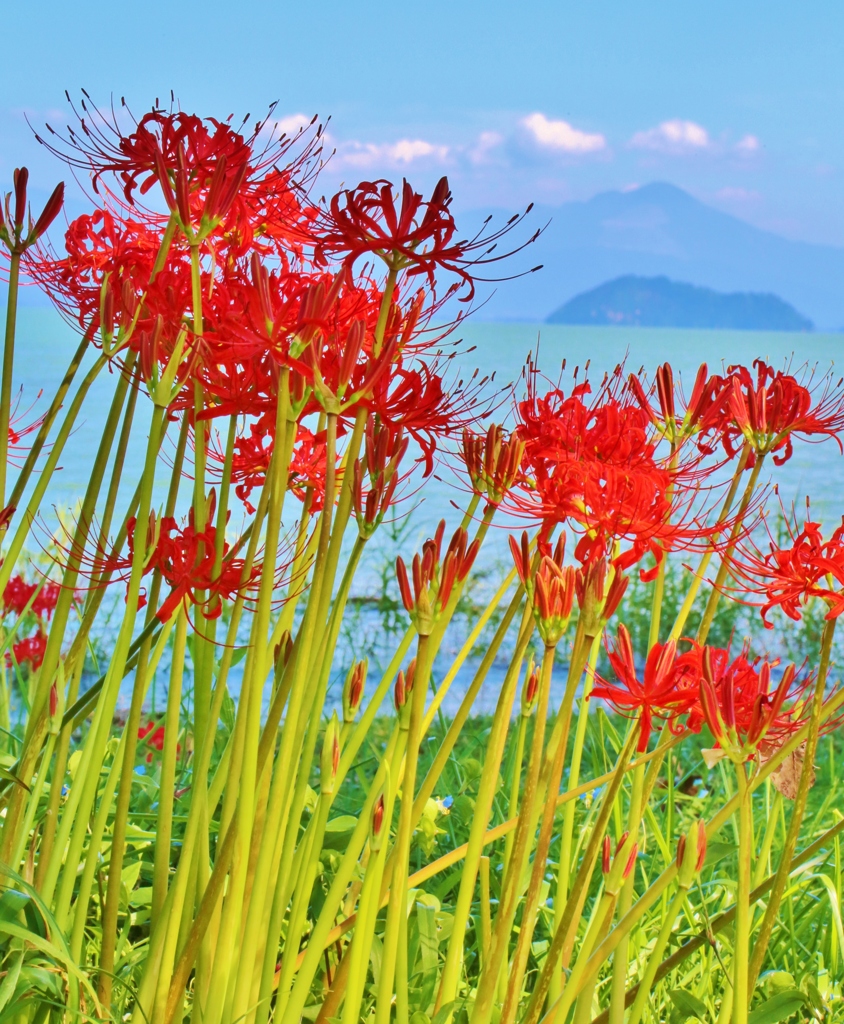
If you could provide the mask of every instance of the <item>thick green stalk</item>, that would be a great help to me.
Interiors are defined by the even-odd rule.
[[[454,911],[454,924],[442,973],[436,1004],[436,1010],[456,999],[463,960],[463,942],[474,896],[477,873],[484,846],[484,837],[493,805],[521,664],[534,629],[533,611],[529,602],[524,608],[517,644],[500,692],[489,737],[471,825],[466,856]],[[510,609],[514,614],[518,605],[515,597]],[[516,597],[521,600],[520,592]]]
[[[780,854],[780,858],[772,889],[763,919],[755,937],[749,971],[749,989],[752,993],[764,960],[790,874],[802,822],[805,815],[809,790],[813,773],[820,729],[821,713],[825,694],[836,618],[825,622],[821,643],[820,662],[813,698],[809,729],[798,788],[795,798],[786,839]]]
[[[733,1024],[747,1024],[750,998],[749,984],[750,928],[751,921],[750,900],[753,848],[752,793],[749,788],[746,766],[740,763],[736,768],[739,804],[739,840],[735,936],[733,954]]]
[[[664,917],[659,933],[649,955],[647,966],[639,984],[639,989],[630,1014],[627,1024],[638,1024],[652,995],[652,990],[659,965],[677,919],[682,912],[688,893],[687,888],[680,887],[675,895],[667,912]],[[610,1020],[613,1015],[611,1009]]]
[[[568,738],[574,697],[595,638],[584,635],[578,628],[571,657],[565,694],[557,716],[561,726],[553,752],[543,767],[543,788],[546,794],[539,834],[536,844],[532,869],[525,899],[519,934],[508,981],[508,989],[501,1017],[502,1024],[512,1024],[516,1016],[532,941],[540,906],[540,895],[546,872],[546,863],[551,841],[561,781],[568,745]],[[546,651],[546,655],[553,661],[553,651]]]
[[[502,883],[502,890],[494,926],[488,961],[480,976],[472,1018],[473,1024],[488,1024],[494,1009],[494,1002],[501,970],[507,956],[513,921],[516,912],[522,875],[534,829],[534,805],[539,789],[541,768],[545,759],[545,733],[554,655],[553,649],[546,647],[541,670],[533,734],[519,819],[507,874]]]
[[[5,508],[6,479],[8,452],[9,429],[11,410],[15,340],[20,267],[21,253],[12,248],[9,262],[7,303],[2,370],[2,383],[0,383],[0,509]]]
[[[398,945],[402,928],[400,918],[407,915],[407,881],[409,873],[409,861],[413,827],[413,808],[419,752],[423,735],[423,721],[431,662],[430,637],[421,633],[418,638],[416,671],[412,692],[407,747],[404,759],[404,770],[400,780],[397,772],[393,786],[401,785],[401,805],[396,837],[391,886],[392,898],[388,907],[384,933],[381,972],[376,1003],[376,1024],[388,1021],[393,998]],[[375,901],[380,901],[380,881],[374,896]],[[348,995],[345,1010],[349,1007]],[[344,1024],[348,1023],[344,1012]]]
[[[182,606],[178,611],[165,718],[164,741],[160,777],[151,905],[151,928],[155,928],[155,923],[163,905],[169,883],[170,863],[172,848],[172,826],[178,740],[179,736],[182,687],[185,661],[188,618],[186,609]]]

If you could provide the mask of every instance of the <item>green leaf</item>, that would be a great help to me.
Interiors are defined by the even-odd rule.
[[[679,1011],[687,1017],[693,1017],[703,1021],[707,1019],[708,1013],[707,1008],[701,999],[689,992],[679,989],[674,989],[669,992],[670,998]]]
[[[769,999],[749,1014],[748,1024],[776,1024],[785,1020],[800,1009],[806,1002],[806,996],[798,989],[792,989],[781,992]]]
[[[7,972],[0,987],[0,1011],[2,1011],[14,994],[20,973],[24,958],[24,948],[11,951],[5,965]]]
[[[350,815],[342,815],[329,821],[326,826],[323,841],[323,849],[340,849],[344,848],[350,836],[357,825],[358,819]]]

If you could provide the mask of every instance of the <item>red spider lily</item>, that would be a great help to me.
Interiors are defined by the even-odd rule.
[[[33,223],[31,215],[27,216],[27,188],[29,173],[26,167],[15,169],[13,173],[14,191],[14,209],[11,208],[12,193],[5,196],[5,204],[0,203],[0,240],[12,254],[19,256],[38,241],[58,215],[63,205],[64,197],[64,183],[58,183],[37,220]]]
[[[756,376],[745,366],[732,366],[727,369],[730,377],[728,394],[729,410],[732,420],[722,437],[725,450],[732,456],[746,440],[755,455],[774,453],[774,461],[778,466],[787,461],[793,453],[793,436],[834,438],[844,451],[839,435],[844,427],[844,390],[841,379],[836,384],[828,374],[821,380],[819,388],[812,389],[792,375],[777,371],[761,359],[753,362]]]
[[[439,525],[433,539],[427,540],[423,546],[422,555],[416,554],[412,562],[412,587],[403,558],[399,556],[396,562],[396,574],[402,601],[419,635],[429,635],[436,619],[446,607],[455,585],[466,578],[476,557],[480,544],[477,538],[469,545],[467,531],[461,527],[456,530],[442,559],[441,548],[445,525],[444,519]]]
[[[711,536],[704,511],[696,506],[700,456],[684,461],[671,457],[662,460],[657,453],[658,436],[648,415],[625,385],[621,366],[604,379],[597,398],[589,405],[584,399],[592,392],[589,382],[578,383],[568,397],[557,387],[541,398],[536,392],[536,371],[530,362],[526,371],[529,397],[518,405],[519,423],[515,435],[525,442],[522,478],[509,503],[515,511],[542,520],[544,533],[550,533],[556,524],[567,521],[583,534],[574,556],[584,563],[612,553],[615,565],[626,569],[650,552],[658,564],[667,550],[695,547]],[[620,540],[629,542],[628,550],[618,550]]]
[[[143,196],[157,184],[169,209],[177,214],[186,228],[194,221],[213,224],[222,219],[243,193],[248,194],[255,182],[277,167],[303,132],[292,138],[282,135],[276,139],[269,120],[275,106],[271,107],[267,119],[256,122],[249,135],[233,128],[229,120],[204,119],[178,110],[169,112],[157,106],[135,123],[133,132],[124,134],[113,109],[109,117],[93,105],[85,93],[79,111],[70,103],[80,129],[67,126],[65,138],[48,126],[49,139],[35,138],[72,167],[92,172],[95,192],[99,189],[101,176],[106,173],[115,174],[127,203],[134,205],[136,188]],[[318,152],[321,132],[318,128],[295,162],[303,178],[307,178],[306,166]]]
[[[393,502],[400,477],[398,468],[409,444],[401,430],[395,433],[379,421],[377,417],[369,417],[366,424],[364,460],[355,460],[353,471],[352,502],[361,538],[368,539],[372,535]],[[368,488],[365,494],[363,486],[364,466],[368,480]]]
[[[325,497],[325,482],[327,463],[327,446],[325,430],[315,434],[305,428],[300,426],[289,469],[288,489],[303,502],[308,498],[308,512],[313,513],[323,510]],[[338,464],[338,473],[342,472]]]
[[[699,676],[699,658],[695,650],[678,655],[676,641],[654,645],[649,652],[640,682],[629,632],[624,624],[619,624],[614,647],[607,644],[607,654],[618,683],[613,685],[597,675],[591,695],[606,700],[621,713],[639,713],[639,738],[637,749],[641,753],[647,750],[653,726],[654,717],[673,720],[688,712],[697,700],[697,683]]]
[[[487,498],[487,508],[498,507],[515,482],[526,444],[516,437],[507,437],[502,426],[491,424],[485,436],[479,436],[464,427],[462,443],[462,454],[474,492]]]
[[[50,619],[56,606],[61,588],[58,584],[49,580],[29,583],[19,574],[11,577],[5,588],[0,605],[3,614],[22,615],[28,603],[32,600],[30,612],[40,618]]]
[[[351,268],[359,258],[373,255],[380,256],[394,271],[405,271],[409,277],[424,275],[433,289],[437,268],[455,274],[458,280],[454,287],[466,286],[465,302],[474,297],[475,268],[491,264],[519,252],[538,237],[539,230],[526,242],[507,253],[493,255],[494,246],[528,213],[511,218],[503,228],[486,234],[483,229],[471,239],[457,239],[455,222],[449,209],[451,198],[447,178],[443,177],[436,185],[430,199],[426,201],[403,180],[399,207],[393,185],[386,181],[362,182],[355,189],[343,190],[330,201],[321,221],[317,243],[317,259],[324,259],[326,255],[340,256],[345,266]]]
[[[624,832],[620,837],[613,853],[611,840],[609,835],[605,836],[602,851],[602,873],[605,878],[606,892],[611,893],[618,884],[622,882],[628,877],[634,866],[638,852],[638,843],[632,843],[623,860],[619,859],[623,852],[629,836],[629,832]]]
[[[731,570],[753,591],[764,595],[765,600],[761,607],[761,615],[766,628],[774,628],[767,615],[777,606],[792,620],[799,621],[809,600],[815,596],[828,604],[826,619],[838,618],[844,610],[844,520],[828,539],[824,541],[820,524],[806,520],[801,528],[784,516],[789,544],[784,547],[771,536],[768,552],[763,552],[748,540],[734,551],[730,559]]]
[[[576,588],[576,575],[574,566],[564,566],[565,537],[561,534],[553,552],[541,554],[535,569],[530,555],[527,534],[523,532],[520,543],[511,534],[509,541],[518,575],[532,604],[534,617],[541,637],[548,647],[555,647],[566,631],[573,607]]]
[[[702,651],[699,714],[708,726],[719,746],[732,760],[741,763],[753,757],[762,742],[767,746],[777,746],[802,725],[810,710],[809,704],[802,699],[814,676],[809,672],[798,678],[794,664],[786,668],[776,689],[771,693],[771,672],[777,661],[749,660],[746,647],[732,662],[728,650],[706,646]],[[692,714],[689,721],[690,728],[696,726],[700,719]]]
[[[36,633],[29,637],[12,644],[12,654],[6,654],[6,664],[10,667],[15,663],[22,667],[27,664],[31,672],[37,670],[42,665],[47,643],[47,634],[40,628]]]
[[[699,450],[708,455],[714,451],[713,436],[722,433],[728,414],[728,391],[726,378],[716,374],[710,375],[706,363],[699,367],[688,403],[684,402],[682,394],[677,395],[672,367],[667,362],[656,370],[654,390],[657,398],[658,411],[651,403],[649,394],[636,374],[630,374],[629,382],[633,395],[661,434],[675,446],[681,444],[686,438],[694,437]],[[682,408],[678,408],[678,396]]]
[[[232,600],[253,590],[261,573],[262,566],[258,560],[254,563],[248,577],[244,579],[245,561],[232,555],[230,545],[223,543],[221,567],[216,569],[216,526],[210,524],[202,531],[196,531],[192,508],[186,527],[180,527],[172,517],[162,517],[158,523],[151,521],[147,534],[148,554],[144,570],[145,574],[157,568],[172,591],[155,614],[163,623],[169,619],[182,602],[193,604],[199,603],[198,593],[204,593],[200,606],[206,618],[216,618],[222,613],[222,600]],[[132,518],[128,524],[128,540],[130,556],[136,542],[136,521]]]

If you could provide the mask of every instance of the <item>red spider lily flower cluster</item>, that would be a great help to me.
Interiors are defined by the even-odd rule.
[[[750,592],[762,595],[761,615],[766,628],[774,628],[768,617],[772,609],[779,608],[792,620],[799,621],[808,602],[813,598],[819,598],[828,605],[826,619],[838,618],[844,611],[844,521],[825,541],[820,524],[806,519],[801,528],[784,515],[789,544],[784,546],[772,537],[767,552],[761,550],[749,540],[740,545],[729,561],[732,569]]]
[[[581,534],[574,557],[583,563],[610,555],[617,568],[630,567],[650,552],[659,563],[665,551],[696,546],[708,535],[703,514],[694,508],[698,481],[703,474],[697,452],[689,459],[673,459],[658,452],[661,435],[654,426],[651,414],[642,407],[633,389],[626,386],[621,366],[605,379],[594,401],[587,401],[592,389],[587,380],[576,385],[569,396],[556,386],[543,395],[537,394],[537,370],[529,363],[526,372],[528,397],[518,404],[516,437],[525,445],[518,491],[510,496],[513,510],[542,520],[544,534],[549,534],[557,524],[566,522]],[[622,541],[630,546],[620,551]]]
[[[522,246],[503,254],[493,252],[499,240],[530,211],[531,207],[522,215],[514,217],[501,229],[488,233],[482,229],[474,238],[458,240],[455,222],[450,211],[451,195],[447,178],[441,177],[427,202],[405,180],[402,185],[400,203],[397,209],[393,185],[387,181],[362,182],[357,188],[342,191],[333,198],[324,212],[324,224],[317,251],[321,259],[328,255],[342,258],[344,265],[351,269],[359,258],[373,255],[381,257],[393,271],[406,270],[409,277],[426,276],[430,286],[434,287],[436,270],[445,270],[457,276],[456,288],[465,285],[467,289],[466,302],[473,297],[477,266],[497,262],[519,251],[538,237],[538,231]]]
[[[643,753],[647,749],[653,727],[654,716],[675,721],[680,714],[688,713],[698,700],[699,657],[696,651],[678,654],[676,641],[654,645],[648,654],[641,680],[636,666],[631,637],[625,625],[619,624],[614,646],[607,646],[608,659],[619,683],[612,684],[598,677],[592,691],[593,696],[606,700],[622,714],[639,713],[639,732],[638,751]]]
[[[793,455],[793,434],[807,439],[829,437],[837,439],[844,426],[844,391],[841,380],[835,382],[827,375],[814,390],[791,375],[774,369],[761,359],[753,362],[755,376],[746,366],[729,367],[728,409],[732,418],[732,426],[723,433],[724,447],[731,457],[737,450],[737,443],[747,442],[754,456],[774,453],[774,462],[780,466]]]
[[[736,657],[731,657],[729,650],[691,643],[686,651],[679,652],[677,642],[657,643],[649,651],[640,680],[628,629],[620,624],[615,645],[607,645],[608,657],[617,682],[611,683],[596,675],[592,696],[608,701],[619,713],[639,715],[639,733],[638,751],[646,751],[656,720],[667,721],[672,731],[679,733],[686,729],[697,733],[705,723],[724,754],[739,763],[754,757],[759,749],[767,750],[780,746],[785,739],[803,724],[808,711],[804,696],[814,677],[811,673],[798,674],[794,664],[787,667],[775,689],[771,689],[772,672],[779,662],[750,658],[746,648]]]
[[[464,427],[462,443],[462,454],[473,490],[477,494],[486,498],[488,509],[498,507],[511,489],[517,477],[525,447],[524,442],[515,437],[508,438],[502,426],[492,424],[485,435],[478,435]]]
[[[572,565],[564,566],[565,546],[565,536],[561,535],[553,551],[546,554],[541,554],[536,565],[530,553],[527,534],[523,532],[520,544],[511,534],[509,541],[517,572],[530,601],[539,633],[547,647],[555,647],[566,631],[573,608],[576,589],[576,570]]]
[[[745,650],[732,660],[726,650],[706,646],[702,652],[699,711],[721,749],[734,761],[741,763],[754,756],[761,744],[768,748],[779,747],[786,738],[803,724],[809,710],[802,698],[814,678],[810,672],[798,677],[794,664],[785,669],[777,686],[771,692],[771,672],[776,663],[749,659]]]
[[[440,552],[446,523],[443,519],[439,525],[433,539],[426,540],[421,554],[416,554],[413,559],[410,578],[403,559],[399,556],[396,562],[396,574],[402,602],[420,636],[429,635],[437,618],[446,607],[456,584],[462,582],[468,574],[479,549],[478,538],[469,544],[467,531],[460,526],[455,532],[443,557]]]
[[[407,450],[408,441],[401,430],[395,432],[382,424],[377,417],[369,417],[366,424],[364,460],[356,459],[353,468],[352,503],[361,539],[368,539],[383,520],[385,514],[394,501],[396,489],[400,480],[399,465]],[[367,480],[367,489],[364,493],[364,472]]]
[[[0,602],[0,619],[13,615],[18,622],[23,617],[25,622],[33,625],[29,616],[34,617],[34,632],[29,636],[16,640],[11,646],[11,652],[6,654],[6,664],[11,667],[14,663],[20,666],[26,665],[33,671],[40,667],[46,650],[47,634],[45,623],[50,620],[56,607],[60,591],[60,586],[49,579],[31,583],[18,573],[11,577],[4,590]]]
[[[257,560],[245,577],[246,563],[233,555],[230,545],[224,541],[218,569],[217,527],[209,524],[202,530],[197,530],[191,508],[187,525],[180,527],[174,518],[164,516],[158,522],[153,518],[148,526],[146,541],[147,549],[144,572],[160,571],[162,577],[172,590],[155,614],[163,622],[167,622],[181,604],[199,604],[205,618],[216,618],[222,613],[222,601],[245,595],[253,591],[261,572],[261,563]],[[133,518],[128,523],[129,565],[137,542],[137,522]]]
[[[715,443],[724,427],[727,401],[727,379],[719,374],[711,375],[705,363],[699,367],[688,403],[676,386],[672,367],[667,362],[657,369],[653,388],[658,408],[652,404],[651,399],[638,375],[630,373],[629,382],[632,393],[661,435],[676,448],[692,436],[699,450],[710,456],[715,449]]]

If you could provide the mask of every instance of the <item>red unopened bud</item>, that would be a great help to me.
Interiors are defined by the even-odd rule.
[[[354,664],[347,675],[343,690],[343,707],[344,721],[348,723],[354,721],[363,697],[368,665],[368,661],[364,660]]]
[[[27,167],[15,169],[13,173],[13,180],[15,201],[14,214],[14,226],[18,235],[21,232],[26,214],[27,186],[29,173]]]
[[[609,835],[607,835],[604,840],[602,852],[602,871],[604,875],[609,874],[611,867],[611,863],[612,847]]]
[[[56,716],[58,705],[58,693],[56,683],[53,683],[50,690],[49,701],[49,713],[51,718]]]
[[[43,235],[59,214],[64,202],[64,183],[60,182],[56,187],[46,203],[44,208],[29,236],[30,244],[35,241]]]
[[[539,675],[538,671],[533,668],[533,663],[531,660],[525,680],[522,692],[521,701],[521,714],[525,717],[529,717],[535,709],[538,695]]]

